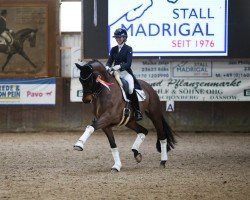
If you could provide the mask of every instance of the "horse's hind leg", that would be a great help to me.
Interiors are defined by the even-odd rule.
[[[115,140],[112,129],[111,127],[106,127],[102,129],[106,135],[110,144],[111,150],[112,155],[115,163],[111,169],[112,172],[120,171],[120,170],[122,166],[120,158],[118,149],[116,145]]]
[[[161,112],[160,111],[159,113],[160,109],[159,107],[158,109],[154,109],[158,111],[159,112],[150,112],[150,108],[149,110],[149,114],[147,111],[146,114],[149,118],[150,118],[156,129],[157,133],[157,140],[159,141],[159,145],[161,147],[156,149],[161,153],[161,160],[160,165],[161,167],[165,167],[165,164],[168,159],[167,150],[167,138],[166,134],[164,130],[163,122],[162,121],[163,117]],[[155,107],[156,108],[159,106]]]
[[[35,68],[37,68],[37,67],[29,58],[24,51],[19,52],[19,54],[26,60]]]
[[[134,154],[134,157],[137,162],[140,163],[142,159],[142,156],[140,152],[139,154],[139,150],[140,146],[144,140],[146,135],[147,135],[148,131],[148,130],[140,125],[136,122],[134,121],[132,121],[126,125],[129,128],[133,130],[137,133],[137,136],[135,140],[133,146],[132,144],[132,148],[131,148]]]

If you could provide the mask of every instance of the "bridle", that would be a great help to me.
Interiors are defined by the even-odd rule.
[[[83,89],[83,96],[82,101],[85,103],[90,103],[95,99],[97,98],[99,94],[103,91],[104,88],[108,89],[108,93],[109,92],[111,91],[110,86],[114,84],[113,83],[103,80],[104,76],[97,70],[94,74],[94,70],[92,65],[88,63],[83,66],[76,64],[76,65],[80,70],[80,74],[79,81],[81,82]],[[105,71],[107,74],[106,70]]]
[[[84,103],[84,98],[88,96],[91,96],[91,100],[90,103],[94,100],[92,99],[96,99],[103,89],[102,85],[98,82],[96,81],[96,77],[94,73],[93,72],[93,67],[90,65],[88,64],[84,66],[90,68],[87,70],[91,72],[85,77],[82,76],[82,71],[80,74],[79,81],[81,82],[83,89],[83,101]]]

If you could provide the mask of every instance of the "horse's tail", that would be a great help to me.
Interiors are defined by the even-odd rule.
[[[176,140],[174,136],[174,132],[171,127],[170,127],[162,115],[162,118],[163,130],[166,135],[167,141],[167,151],[171,151],[169,150],[174,149],[174,145],[176,142]],[[161,152],[160,142],[158,138],[157,140],[156,147],[158,152]]]

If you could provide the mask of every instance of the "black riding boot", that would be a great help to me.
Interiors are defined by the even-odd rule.
[[[135,116],[135,120],[138,121],[142,119],[143,118],[142,114],[140,110],[139,103],[136,93],[135,89],[131,95],[130,94],[130,99],[132,102],[132,106],[134,107],[135,113],[134,112]]]

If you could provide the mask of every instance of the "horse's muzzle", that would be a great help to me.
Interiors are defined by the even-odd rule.
[[[88,94],[84,96],[83,97],[82,99],[83,103],[87,103],[85,104],[90,103],[91,103],[93,99],[93,98],[91,94]]]

